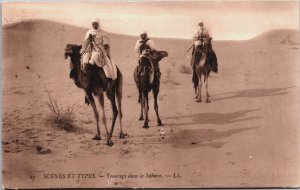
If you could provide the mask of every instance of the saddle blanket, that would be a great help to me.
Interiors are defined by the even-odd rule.
[[[153,65],[147,56],[143,55],[142,54],[139,58],[138,62],[139,64],[137,68],[137,74],[140,75],[144,75],[146,71],[147,66],[149,69],[149,82],[152,83],[153,83],[154,79],[154,67]]]
[[[83,55],[83,58],[81,62],[81,69],[84,71],[86,71],[86,65],[89,63],[93,65],[94,64],[95,64],[99,67],[102,67],[107,78],[112,78],[110,79],[115,80],[117,77],[117,67],[113,60],[108,58],[108,56],[104,55],[101,56],[99,52],[93,51],[92,53],[88,52]]]

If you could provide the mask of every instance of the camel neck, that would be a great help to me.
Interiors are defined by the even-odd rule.
[[[79,67],[80,65],[80,54],[73,54],[71,57],[71,62],[76,64],[76,67]]]

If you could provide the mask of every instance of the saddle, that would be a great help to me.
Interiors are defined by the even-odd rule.
[[[151,83],[152,83],[154,79],[154,76],[155,70],[151,62],[148,57],[142,56],[139,60],[139,64],[137,68],[137,75],[141,77],[146,76],[144,75],[148,74],[150,84]]]
[[[200,45],[195,48],[194,57],[195,55],[194,60],[194,66],[199,64],[200,60],[201,60],[203,51],[204,51],[204,47]],[[209,64],[207,62],[204,64]],[[207,56],[209,56],[208,54]]]

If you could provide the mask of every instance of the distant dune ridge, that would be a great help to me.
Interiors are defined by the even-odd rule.
[[[54,40],[47,44],[49,50],[54,47],[56,47],[62,43],[82,43],[83,38],[88,28],[79,27],[53,21],[36,19],[30,19],[19,22],[11,24],[7,24],[2,26],[3,30],[3,37],[4,39],[3,44],[5,45],[7,41],[12,37],[15,41],[22,40],[23,44],[32,42],[33,43],[37,42],[41,43],[48,40]],[[291,41],[299,41],[299,31],[295,30],[285,29],[279,29],[266,32],[256,37],[249,40],[241,40],[244,41],[257,41],[261,40],[268,41],[279,41],[284,39],[289,35]],[[110,33],[103,31],[108,34],[112,41],[113,47],[116,43],[121,44],[119,40],[134,41],[139,38],[139,33],[135,36],[130,36],[126,35]],[[155,41],[159,40],[163,43],[174,42],[185,44],[187,43],[191,43],[192,40],[174,39],[152,38],[156,40]],[[5,50],[5,54],[9,53],[10,47],[13,48],[13,46],[9,46],[8,48],[2,48]],[[47,38],[41,38],[41,36],[47,36]],[[150,39],[152,34],[149,34]],[[38,41],[42,40],[42,42]]]
[[[299,32],[298,30],[286,29],[278,29],[263,33],[260,35],[250,40],[254,40],[258,41],[261,40],[278,41],[282,40],[288,37],[290,38],[291,42],[299,42]]]

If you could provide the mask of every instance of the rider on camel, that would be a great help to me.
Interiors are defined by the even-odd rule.
[[[204,49],[204,41],[210,38],[210,35],[208,29],[204,27],[204,24],[201,20],[198,24],[199,28],[196,31],[193,38],[194,40],[194,45],[192,54],[191,65],[193,69],[194,70],[195,62],[195,59],[196,51],[203,51]],[[212,71],[217,73],[218,71],[218,65],[217,58],[215,53],[212,49],[212,47],[210,47],[210,52],[209,52],[212,58],[213,62],[211,66],[212,66]],[[193,81],[194,83],[194,79],[197,77],[194,71],[193,72]]]
[[[105,75],[100,75],[102,81],[108,81],[107,88],[110,88],[111,83],[113,79],[115,79],[114,75],[115,71],[114,67],[112,66],[110,50],[109,39],[103,32],[100,28],[99,19],[95,19],[91,21],[92,29],[88,30],[85,36],[83,45],[84,49],[82,60],[82,64],[83,70],[86,70],[88,78],[87,84],[88,83],[87,90],[88,88],[88,93],[92,93],[92,85],[94,78],[94,76],[98,75],[99,67],[105,67]]]
[[[148,56],[150,52],[150,51],[155,49],[154,46],[154,42],[150,39],[149,39],[146,31],[144,31],[140,34],[140,38],[136,43],[135,48],[136,54],[137,52],[139,56],[139,60],[138,62],[140,67],[138,73],[140,74],[142,70],[142,66],[145,66],[149,68],[151,67],[151,63],[149,58]]]
[[[136,42],[135,49],[136,52],[140,55],[142,55],[143,50],[148,49],[152,50],[156,49],[154,47],[154,42],[150,39],[149,39],[146,31],[143,31],[140,35],[140,39]]]

